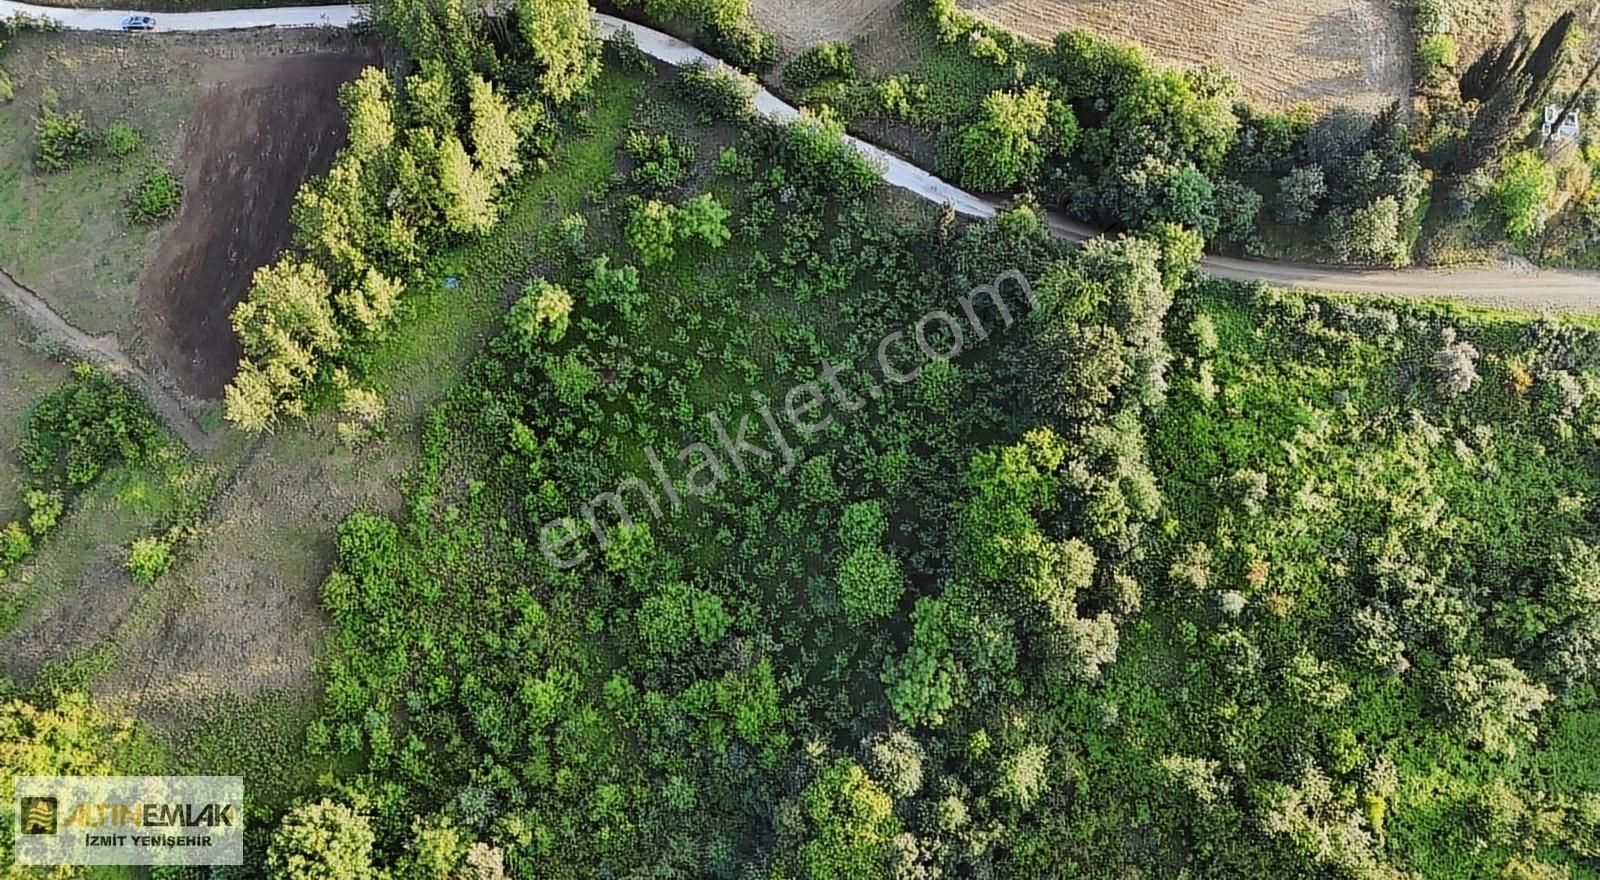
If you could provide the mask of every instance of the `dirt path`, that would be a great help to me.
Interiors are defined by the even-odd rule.
[[[14,310],[21,320],[50,342],[61,346],[76,356],[91,361],[126,382],[142,395],[174,433],[192,450],[200,453],[212,448],[214,441],[189,414],[178,399],[161,386],[150,374],[136,365],[126,354],[112,335],[93,337],[73,325],[55,311],[38,295],[19,284],[8,274],[0,269],[0,295]]]

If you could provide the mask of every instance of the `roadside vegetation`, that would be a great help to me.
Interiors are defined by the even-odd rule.
[[[984,193],[1032,192],[1044,203],[1109,230],[1142,229],[1170,221],[1201,231],[1214,246],[1235,253],[1387,267],[1474,257],[1449,250],[1465,221],[1477,232],[1476,259],[1506,248],[1544,262],[1587,264],[1592,260],[1596,207],[1592,137],[1577,145],[1539,135],[1546,102],[1588,113],[1596,96],[1570,15],[1464,58],[1452,39],[1457,13],[1451,0],[1431,0],[1417,10],[1418,50],[1426,112],[1417,118],[1397,105],[1376,114],[1350,110],[1266,112],[1243,100],[1235,77],[1218,67],[1177,70],[1152,61],[1137,48],[1073,29],[1041,44],[982,23],[946,0],[912,0],[902,6],[888,38],[887,67],[861,68],[843,43],[819,46],[790,61],[783,85],[810,106],[840,115],[862,134],[920,158],[959,184]],[[1533,163],[1544,186],[1535,192],[1525,185]]]
[[[1076,877],[1585,878],[1600,871],[1600,526],[1600,334],[1588,323],[1468,311],[1444,304],[1341,300],[1217,282],[1195,271],[1208,241],[1295,234],[1397,263],[1427,205],[1428,182],[1396,114],[1334,122],[1251,115],[1209,73],[1177,74],[1078,33],[1042,49],[952,19],[918,18],[931,46],[926,67],[865,86],[852,48],[832,43],[791,61],[784,78],[853,119],[862,102],[939,133],[932,161],[985,191],[1033,191],[986,224],[895,196],[841,139],[843,120],[827,112],[785,126],[752,114],[749,81],[730,70],[658,68],[624,44],[602,48],[582,0],[524,0],[491,19],[459,0],[380,0],[373,18],[411,67],[366,71],[342,90],[350,138],[329,171],[299,191],[293,248],[261,270],[231,320],[246,353],[227,395],[228,419],[290,462],[312,445],[316,472],[403,470],[394,501],[368,500],[313,542],[296,533],[350,496],[305,501],[303,521],[239,515],[204,541],[256,543],[275,574],[316,570],[321,618],[292,620],[321,641],[312,703],[263,692],[224,702],[170,751],[76,690],[120,655],[80,658],[0,707],[0,794],[22,772],[242,772],[252,799],[246,872],[279,880],[547,877],[847,878]],[[151,456],[150,417],[108,379],[82,370],[30,410],[17,459],[67,506],[105,471]],[[132,536],[117,563],[128,580],[244,594],[266,589],[169,527]],[[1040,202],[1073,206],[1122,230],[1075,248],[1048,235]],[[1549,183],[1532,160],[1508,148],[1499,200],[1514,209]],[[731,26],[714,5],[643,11]],[[239,479],[279,483],[301,475],[265,462]]]

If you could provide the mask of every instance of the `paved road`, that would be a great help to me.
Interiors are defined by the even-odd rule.
[[[1349,293],[1452,299],[1505,308],[1578,312],[1600,312],[1600,276],[1583,272],[1494,268],[1451,270],[1360,270],[1269,261],[1208,257],[1203,265],[1208,272],[1226,279]],[[189,13],[168,13],[155,16],[162,30],[215,30],[257,27],[348,26],[362,17],[361,6],[342,5]],[[903,159],[851,136],[847,141],[882,169],[886,182],[935,202],[951,204],[959,214],[977,218],[992,218],[1000,207],[997,202],[966,192]],[[684,42],[654,30],[605,15],[594,16],[604,37],[623,29],[632,30],[642,51],[671,65],[717,63],[717,59]],[[128,11],[59,9],[0,0],[0,17],[18,12],[51,17],[70,29],[117,30]],[[1095,235],[1098,230],[1054,212],[1047,219],[1053,234],[1079,242]],[[782,120],[800,116],[797,109],[764,89],[755,96],[758,109]]]

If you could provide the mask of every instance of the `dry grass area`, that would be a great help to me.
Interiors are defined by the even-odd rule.
[[[189,545],[188,558],[161,585],[169,598],[139,635],[120,644],[107,668],[91,685],[91,691],[146,720],[185,729],[205,720],[211,702],[225,694],[253,699],[271,693],[304,696],[313,690],[316,661],[331,625],[320,606],[320,585],[336,559],[334,540],[339,523],[355,510],[393,511],[399,506],[399,477],[415,455],[409,433],[357,453],[339,446],[327,419],[315,429],[286,432],[263,442],[222,493]]]
[[[797,52],[824,42],[850,39],[869,30],[876,22],[890,14],[901,0],[754,0],[753,15],[758,25],[776,36],[786,51]]]
[[[1411,38],[1404,13],[1385,0],[962,0],[962,8],[988,22],[1040,40],[1051,40],[1060,31],[1083,26],[1102,36],[1140,44],[1160,60],[1191,66],[1215,61],[1239,77],[1249,98],[1281,110],[1299,104],[1378,108],[1409,94]]]

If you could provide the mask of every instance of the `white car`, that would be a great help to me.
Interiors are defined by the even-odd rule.
[[[125,17],[120,24],[121,29],[125,31],[145,31],[154,30],[156,26],[155,20],[152,16],[137,14]]]

